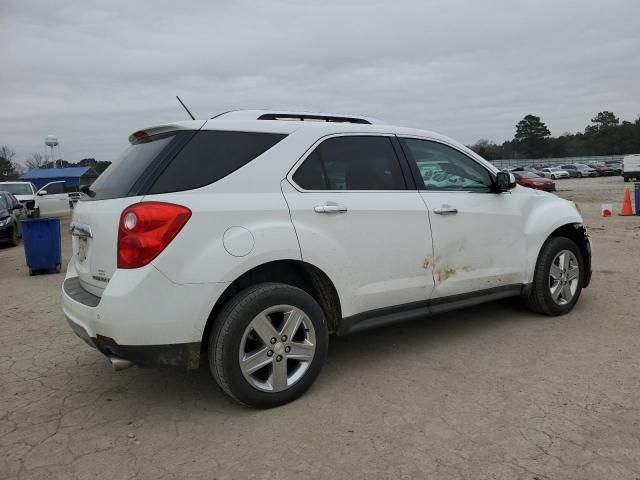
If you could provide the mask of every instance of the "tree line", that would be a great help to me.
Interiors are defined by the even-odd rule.
[[[556,158],[580,156],[616,155],[640,153],[640,115],[634,122],[620,120],[612,111],[602,111],[592,118],[590,124],[585,127],[584,132],[566,133],[558,137],[552,137],[548,128],[539,116],[528,114],[515,125],[516,131],[513,139],[506,141],[500,145],[490,141],[482,139],[469,147],[487,160],[523,158]]]
[[[48,160],[41,154],[36,152],[30,155],[25,162],[26,169],[15,160],[16,152],[6,145],[0,146],[0,181],[4,181],[17,180],[25,171],[41,168],[52,168],[56,167],[60,168],[75,167],[92,167],[99,175],[112,163],[108,161],[98,161],[94,158],[85,158],[76,163],[69,162],[63,159],[58,159],[54,161]]]

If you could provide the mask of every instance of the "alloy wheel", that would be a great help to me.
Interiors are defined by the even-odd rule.
[[[263,311],[253,318],[245,330],[240,344],[239,355],[240,368],[245,379],[256,389],[269,392],[279,392],[289,388],[301,379],[309,368],[314,358],[316,346],[316,336],[314,327],[310,319],[301,309],[288,305],[277,305]]]
[[[549,275],[549,288],[552,298],[557,305],[565,305],[573,300],[577,290],[579,279],[579,266],[578,261],[574,253],[569,250],[561,250],[554,258],[551,264]]]

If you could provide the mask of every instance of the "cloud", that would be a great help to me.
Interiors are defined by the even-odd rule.
[[[44,135],[54,133],[60,137],[62,157],[74,162],[86,156],[109,160],[126,145],[127,135],[138,128],[186,117],[174,97],[177,93],[199,117],[232,108],[280,108],[366,114],[401,124],[442,132],[468,144],[482,137],[502,141],[512,137],[515,123],[527,113],[540,114],[555,135],[582,129],[599,110],[612,110],[624,119],[634,119],[640,112],[637,84],[640,73],[640,35],[635,22],[640,16],[640,3],[634,0],[530,1],[336,1],[195,1],[179,3],[164,1],[146,2],[3,2],[0,8],[0,45],[2,100],[0,111],[0,143],[11,145],[22,159],[34,150],[42,152]]]

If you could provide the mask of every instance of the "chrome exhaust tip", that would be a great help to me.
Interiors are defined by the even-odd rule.
[[[109,355],[108,358],[112,366],[115,371],[121,371],[131,367],[134,365],[131,361],[114,356]]]

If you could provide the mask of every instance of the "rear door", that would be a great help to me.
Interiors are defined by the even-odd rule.
[[[458,149],[438,141],[416,138],[405,138],[400,140],[404,150],[423,184],[419,185],[420,193],[429,211],[433,241],[433,255],[430,259],[435,279],[434,298],[462,294],[499,287],[521,284],[525,277],[525,240],[523,232],[524,221],[517,199],[509,193],[492,193],[492,176],[487,168]]]
[[[60,216],[69,214],[70,210],[69,199],[64,187],[66,182],[62,181],[59,181],[57,182],[50,182],[38,191],[38,202],[40,210],[40,215],[45,217],[50,216]]]
[[[424,263],[433,254],[427,211],[419,193],[411,187],[397,155],[399,148],[393,136],[377,135],[339,135],[319,141],[281,184],[299,240],[303,260],[319,267],[331,277],[341,295],[342,315],[346,316],[381,308],[427,300],[433,289],[433,276]]]

